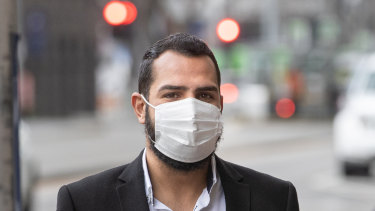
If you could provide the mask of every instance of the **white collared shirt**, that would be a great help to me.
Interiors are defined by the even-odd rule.
[[[226,206],[224,193],[223,188],[221,184],[220,178],[216,170],[216,163],[215,156],[212,156],[211,162],[212,172],[212,180],[211,184],[209,188],[204,188],[201,194],[196,203],[193,211],[222,211],[226,210],[225,206]],[[148,203],[150,211],[172,211],[171,209],[155,198],[154,198],[153,194],[151,181],[149,176],[147,164],[146,159],[146,148],[145,148],[142,159],[145,183],[145,190]]]

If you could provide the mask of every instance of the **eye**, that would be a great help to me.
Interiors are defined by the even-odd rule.
[[[171,93],[167,93],[163,95],[163,98],[174,99],[179,98],[180,97],[179,93],[175,92],[169,92]]]
[[[202,100],[207,101],[214,99],[213,95],[212,95],[209,93],[199,93],[198,98]]]

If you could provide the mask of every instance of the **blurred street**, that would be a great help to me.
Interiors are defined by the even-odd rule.
[[[0,110],[0,211],[22,209],[20,199],[33,211],[56,210],[56,200],[59,187],[104,170],[131,162],[145,147],[144,127],[137,122],[129,103],[129,96],[144,79],[138,77],[145,50],[158,40],[179,32],[188,33],[202,39],[208,45],[215,57],[213,61],[220,71],[218,87],[225,107],[223,114],[224,131],[216,153],[225,160],[292,182],[297,188],[301,211],[375,211],[375,87],[375,1],[369,0],[344,1],[274,0],[239,0],[235,2],[210,0],[176,1],[171,0],[103,1],[16,1],[6,0],[0,3]],[[372,173],[373,177],[359,176],[343,176],[358,172]],[[342,170],[338,157],[346,164]]]
[[[361,177],[345,178],[340,173],[332,151],[331,122],[327,120],[300,120],[294,119],[257,122],[226,116],[224,111],[224,138],[219,145],[217,154],[227,160],[293,182],[298,190],[301,210],[308,211],[324,210],[337,211],[371,211],[375,209],[375,179]],[[25,121],[40,174],[40,178],[35,187],[32,195],[33,201],[32,210],[37,211],[55,210],[57,191],[60,186],[94,173],[132,161],[144,147],[143,127],[139,125],[131,112],[125,112],[110,116],[103,116],[89,117],[83,116],[54,119],[29,119]]]

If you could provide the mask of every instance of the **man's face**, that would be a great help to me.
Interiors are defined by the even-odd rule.
[[[188,57],[179,53],[169,50],[162,54],[159,58],[154,61],[152,66],[153,82],[150,87],[148,101],[155,106],[165,103],[180,100],[187,98],[194,98],[214,105],[220,108],[222,107],[216,73],[214,64],[208,56]],[[150,110],[151,119],[154,120],[154,110]]]
[[[220,95],[218,83],[214,64],[208,56],[189,57],[173,51],[167,51],[154,61],[152,66],[153,82],[150,87],[148,102],[155,106],[165,103],[180,100],[187,98],[194,98],[209,103],[218,107],[218,108],[222,108],[222,99]],[[208,161],[209,157],[200,162],[194,163],[184,163],[172,160],[161,153],[151,144],[151,148],[160,159],[174,168],[182,170],[190,170],[198,168]],[[154,122],[154,117],[155,111],[147,105],[146,116],[146,131],[151,138],[155,141]]]

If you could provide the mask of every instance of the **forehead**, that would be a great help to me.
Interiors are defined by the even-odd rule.
[[[186,85],[193,84],[202,86],[207,85],[211,85],[218,86],[218,82],[216,70],[215,66],[213,62],[210,57],[206,55],[198,56],[190,56],[182,54],[172,50],[168,50],[155,59],[152,65],[153,85],[152,83],[151,88],[156,84],[164,84],[168,83],[172,85]]]

